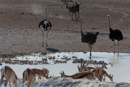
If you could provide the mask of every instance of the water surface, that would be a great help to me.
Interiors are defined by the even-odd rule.
[[[15,60],[26,61],[24,60],[33,61],[33,64],[14,64],[4,63],[4,61],[0,67],[1,68],[5,65],[9,65],[16,73],[18,77],[18,78],[22,78],[22,74],[25,69],[28,68],[38,68],[40,69],[44,67],[48,69],[50,71],[49,75],[54,76],[60,76],[59,72],[61,72],[61,70],[64,70],[66,75],[71,75],[77,72],[78,72],[77,65],[78,67],[79,63],[73,63],[72,64],[73,60],[82,58],[82,59],[86,60],[90,60],[89,55],[89,53],[77,52],[63,52],[59,53],[60,52],[56,53],[49,53],[46,55],[41,55],[41,53],[36,53],[38,54],[33,53],[30,55],[20,56],[16,56],[18,57],[11,59],[7,59],[11,61]],[[107,65],[108,69],[106,71],[110,74],[114,75],[113,80],[115,82],[130,82],[130,67],[129,69],[130,63],[130,54],[122,53],[119,54],[119,55],[111,53],[101,52],[92,52],[92,55],[91,60],[104,61],[109,64]],[[64,57],[65,58],[71,58],[65,62],[67,63],[55,63],[54,61],[58,60],[59,61],[65,61]],[[42,60],[47,59],[47,64],[39,63],[36,62],[39,61],[44,61]],[[111,81],[106,77],[106,81],[109,82]],[[111,64],[112,62],[113,66],[109,65],[110,62]]]

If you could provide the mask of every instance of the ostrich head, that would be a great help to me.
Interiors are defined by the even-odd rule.
[[[110,17],[110,15],[107,15],[107,17]]]
[[[46,5],[45,8],[46,9],[47,9]]]

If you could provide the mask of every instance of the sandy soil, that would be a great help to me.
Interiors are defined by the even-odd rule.
[[[65,4],[59,0],[27,0],[18,1],[16,0],[1,0],[0,3],[0,56],[3,57],[12,57],[16,55],[20,55],[27,54],[34,52],[38,52],[67,51],[89,51],[89,48],[87,44],[81,42],[80,28],[80,24],[79,21],[75,21],[75,16],[73,22],[70,18],[69,20],[68,8],[67,10]],[[107,1],[101,0],[91,0],[93,1],[87,0],[76,0],[77,2],[81,2],[80,9],[80,17],[83,21],[83,31],[86,32],[97,32],[98,30],[99,34],[97,40],[93,47],[92,51],[107,52],[113,52],[113,43],[109,38],[109,32],[107,14],[111,15],[111,24],[112,28],[116,29],[117,28],[121,30],[123,34],[124,38],[123,41],[120,41],[120,52],[123,53],[129,53],[130,47],[129,41],[130,37],[129,35],[130,29],[129,30],[130,16],[130,10],[129,12],[130,4],[129,6],[130,1],[128,0],[123,0],[125,1],[119,0],[111,0]],[[49,47],[47,48],[42,47],[42,40],[43,40],[41,32],[38,28],[38,23],[44,19],[44,8],[46,5],[48,9],[47,12],[47,18],[52,24],[52,29],[50,33],[49,31],[48,43]],[[72,3],[73,2],[68,3],[71,5]],[[116,50],[117,52],[117,48],[116,46]]]

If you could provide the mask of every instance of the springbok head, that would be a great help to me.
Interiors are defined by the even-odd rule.
[[[110,79],[113,83],[113,75],[110,74]]]
[[[62,78],[63,77],[64,77],[65,74],[64,71],[61,71],[60,73]]]
[[[86,66],[90,63],[87,63],[87,60],[85,61],[84,62],[81,60],[81,65],[80,66],[77,66],[79,72],[85,71],[84,70]],[[86,63],[87,63],[87,64]],[[86,64],[86,65],[85,65]]]

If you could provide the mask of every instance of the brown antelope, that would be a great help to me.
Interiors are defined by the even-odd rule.
[[[28,87],[31,85],[31,87],[34,87],[35,77],[35,75],[31,69],[27,68],[23,73],[23,84],[24,86],[24,82],[27,81]],[[23,86],[22,85],[22,87],[23,87]]]
[[[78,20],[79,18],[79,5],[81,5],[76,2],[74,2],[73,6],[68,6],[68,0],[67,3],[66,8],[69,9],[69,19],[71,14],[72,21],[73,19],[73,12],[75,15],[76,20],[77,20],[76,11],[78,14]]]
[[[44,71],[40,69],[34,69],[36,68],[32,69],[31,69],[34,73],[37,77],[38,75],[38,79],[42,78],[40,77],[42,76],[46,78],[46,79],[50,79],[49,78],[47,75],[49,74],[45,74],[45,72]]]
[[[102,67],[98,67],[94,68],[94,66],[92,70],[92,66],[90,69],[84,71],[88,71],[94,73],[96,78],[98,78],[101,82],[102,80],[105,81],[106,75],[113,83],[113,75],[110,74],[109,76],[108,73],[105,71],[103,65]]]
[[[18,79],[17,76],[14,71],[12,70],[12,68],[10,68],[9,66],[5,66],[1,69],[1,83],[3,82],[3,79],[5,76],[6,82],[5,82],[5,87],[6,87],[7,83],[9,82],[10,87],[11,87],[11,84],[10,83],[12,83],[14,85],[14,87],[17,87],[17,79]],[[0,84],[1,85],[1,84]]]
[[[104,75],[103,73],[103,69],[105,71],[104,69],[107,69],[106,65],[104,64],[106,63],[102,63],[102,67],[95,67],[97,68],[93,67],[85,67],[90,63],[88,61],[83,61],[85,62],[83,64],[81,60],[81,66],[79,66],[81,67],[77,66],[79,72],[82,72],[87,71],[91,72],[96,76],[94,77],[98,78],[101,82]],[[87,62],[86,66],[85,64]]]
[[[113,75],[110,74],[109,76],[108,73],[105,71],[103,65],[101,68],[97,67],[96,68],[92,67],[87,67],[86,70],[85,68],[83,72],[86,71],[92,72],[95,76],[95,78],[98,78],[101,82],[102,80],[105,81],[106,75],[113,83]],[[79,67],[78,70],[80,71]]]
[[[90,80],[95,79],[94,75],[92,74],[94,73],[88,72],[81,72],[71,75],[65,75],[64,71],[60,73],[61,75],[61,77],[70,77],[74,79],[80,79],[85,77]]]

